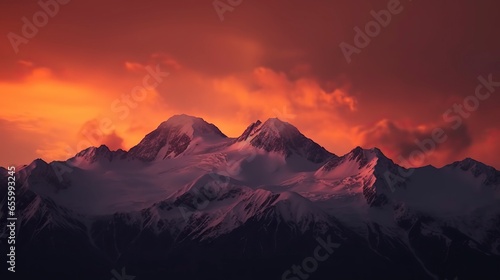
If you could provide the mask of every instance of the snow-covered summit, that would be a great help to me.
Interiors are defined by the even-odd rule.
[[[148,134],[138,145],[130,149],[129,153],[129,157],[139,159],[145,161],[150,161],[158,159],[174,158],[185,152],[192,143],[196,145],[200,142],[208,143],[227,138],[216,126],[205,121],[201,118],[185,115],[175,115],[166,121],[160,124],[157,129]]]
[[[201,118],[182,114],[180,115],[175,115],[170,118],[166,121],[160,124],[157,130],[170,130],[174,129],[181,133],[188,135],[192,138],[212,135],[225,138],[227,137],[213,124],[207,122]]]
[[[236,141],[247,141],[251,143],[251,145],[257,148],[263,149],[268,152],[276,152],[288,157],[294,154],[301,156],[312,162],[317,163],[324,162],[335,155],[329,152],[321,146],[305,136],[294,126],[288,123],[275,118],[272,118],[263,123],[258,121],[248,127],[242,135]]]
[[[295,137],[299,137],[302,135],[298,129],[294,126],[288,123],[289,122],[282,121],[277,118],[271,118],[263,123],[259,120],[248,127],[243,134],[243,135],[238,138],[241,141],[247,140],[251,140],[260,135],[264,135],[270,138],[283,138],[292,139]]]
[[[342,185],[349,187],[356,187],[363,195],[367,203],[371,206],[381,206],[387,204],[392,193],[397,186],[390,179],[398,175],[401,171],[405,171],[405,169],[397,165],[391,160],[386,157],[378,148],[368,149],[364,149],[358,146],[348,153],[340,157],[331,159],[315,172],[315,177],[322,180],[331,180],[341,182]]]
[[[332,158],[319,169],[317,173],[318,175],[332,172],[337,173],[339,177],[344,177],[353,175],[358,173],[364,169],[376,170],[373,168],[382,169],[388,168],[395,164],[383,154],[378,148],[364,149],[358,146],[348,153],[340,157]]]

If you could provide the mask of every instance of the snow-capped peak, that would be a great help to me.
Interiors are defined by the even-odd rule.
[[[176,157],[185,152],[193,142],[196,147],[199,143],[204,144],[220,141],[227,138],[215,125],[208,123],[201,118],[185,115],[175,115],[166,121],[160,124],[157,129],[148,134],[138,145],[130,149],[129,154],[130,157],[140,159],[146,161],[151,161],[157,159],[163,159]]]
[[[260,121],[251,124],[237,140],[238,141],[247,141],[251,143],[251,145],[257,148],[263,149],[268,152],[275,152],[288,157],[295,154],[305,158],[310,161],[317,163],[324,162],[334,155],[325,150],[325,149],[305,136],[295,127],[288,123],[272,117],[262,124]]]
[[[203,120],[202,118],[182,114],[180,115],[175,115],[159,125],[158,129],[162,130],[165,129],[174,129],[178,130],[178,133],[182,133],[187,135],[191,137],[191,138],[204,136],[207,135],[213,135],[221,137],[226,137],[216,126]]]
[[[278,137],[282,137],[288,139],[292,139],[296,137],[300,137],[303,136],[298,129],[294,126],[287,122],[282,121],[277,118],[270,118],[263,124],[259,127],[258,132],[261,134],[265,134],[269,136]]]
[[[341,166],[347,167],[345,166],[347,165],[351,167],[347,168],[353,172],[357,172],[362,169],[366,167],[371,168],[378,166],[386,166],[394,164],[391,160],[386,157],[378,148],[364,149],[358,146],[354,149],[348,153],[341,157],[333,158],[328,161],[317,173],[321,173],[328,172]],[[344,177],[347,174],[343,174]]]
[[[249,126],[242,135],[238,137],[238,141],[250,141],[259,135],[264,136],[268,138],[282,138],[291,139],[295,137],[303,136],[297,128],[290,124],[286,122],[282,121],[277,118],[271,118],[263,123],[259,120]]]
[[[394,187],[387,180],[387,176],[392,176],[397,175],[399,166],[389,159],[377,148],[369,149],[365,149],[357,147],[353,150],[341,157],[331,159],[320,168],[314,175],[321,180],[331,180],[338,181],[347,186],[358,186],[369,205],[374,206],[381,206],[387,203],[390,192]]]

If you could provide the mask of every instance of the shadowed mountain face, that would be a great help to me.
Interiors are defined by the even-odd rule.
[[[275,119],[252,123],[239,138],[228,138],[215,126],[195,117],[180,115],[167,120],[129,151],[111,151],[105,146],[88,148],[64,162],[47,163],[39,159],[17,170],[17,208],[18,224],[16,246],[18,275],[35,279],[118,279],[133,279],[184,279],[500,279],[500,172],[470,158],[438,169],[431,166],[414,169],[401,168],[377,149],[356,148],[339,158],[302,134],[291,124]],[[0,167],[0,203],[7,200],[8,171]],[[6,239],[0,239],[1,248],[8,246]],[[3,223],[0,234],[7,234]]]

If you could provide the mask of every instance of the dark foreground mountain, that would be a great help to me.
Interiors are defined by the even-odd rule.
[[[111,151],[105,146],[90,148],[63,162],[47,163],[40,159],[17,169],[17,204],[16,277],[22,279],[281,279],[500,279],[500,171],[469,158],[438,169],[431,166],[404,170],[378,150],[357,148],[339,158],[306,137],[290,124],[275,119],[251,124],[239,138],[228,138],[216,127],[199,118],[182,115],[175,116],[163,123],[129,151]],[[0,205],[7,200],[7,170],[0,168]],[[5,237],[6,227],[2,218],[1,234]],[[6,238],[1,238],[1,248],[7,248]]]

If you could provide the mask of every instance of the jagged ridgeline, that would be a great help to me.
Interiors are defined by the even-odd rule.
[[[377,149],[356,148],[342,156],[335,155],[305,136],[292,124],[276,119],[252,123],[239,137],[231,138],[203,119],[179,114],[162,123],[129,151],[111,151],[105,146],[87,148],[68,160],[48,163],[40,159],[18,169],[17,211],[19,220],[17,240],[17,269],[20,275],[40,279],[110,279],[112,270],[120,271],[122,267],[137,279],[308,279],[495,279],[500,279],[500,171],[469,158],[437,169],[431,166],[409,169],[399,166]],[[6,200],[7,170],[0,168],[0,202]],[[315,256],[316,248],[324,248],[325,259]],[[5,239],[0,239],[1,247],[7,246]],[[331,251],[326,243],[335,245]]]

